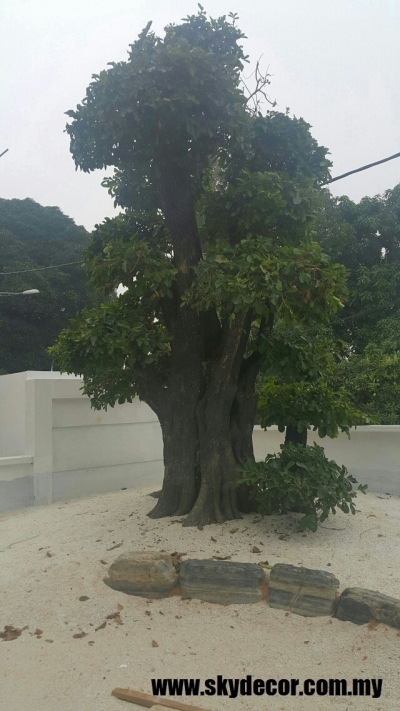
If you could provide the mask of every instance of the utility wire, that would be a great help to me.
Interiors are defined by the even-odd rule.
[[[7,153],[9,149],[5,149],[0,155],[1,158],[5,153]]]
[[[360,172],[375,166],[386,162],[396,158],[400,157],[400,152],[386,158],[364,166],[354,170],[347,172],[346,173],[331,179],[320,185],[324,186],[353,174]]]
[[[81,261],[75,261],[73,262],[60,264],[58,265],[54,265],[38,268],[8,272],[0,272],[0,276],[2,275],[6,275],[21,274],[31,272],[35,272],[50,269],[77,264],[82,264],[85,262]]]

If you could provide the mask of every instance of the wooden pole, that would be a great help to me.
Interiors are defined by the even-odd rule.
[[[153,696],[142,692],[127,689],[115,688],[112,692],[112,694],[119,699],[149,708],[153,707],[171,709],[174,711],[207,711],[207,709],[185,704],[160,697]]]

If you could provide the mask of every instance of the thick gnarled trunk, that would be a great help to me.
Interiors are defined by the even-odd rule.
[[[248,359],[245,370],[241,370],[252,319],[252,312],[236,314],[233,321],[226,319],[220,324],[216,313],[211,311],[206,314],[181,306],[181,297],[192,284],[194,276],[193,269],[202,256],[188,174],[184,161],[179,165],[167,155],[159,155],[157,164],[159,195],[172,242],[174,264],[178,270],[174,287],[174,308],[167,304],[169,329],[172,335],[171,368],[168,386],[168,409],[159,416],[163,434],[165,471],[163,487],[155,507],[148,515],[153,518],[188,514],[184,525],[202,525],[241,517],[237,503],[239,468],[249,458],[253,457],[252,437],[256,408],[254,384],[258,369],[257,359]],[[202,369],[204,361],[209,364],[209,372],[206,382]],[[242,490],[241,499],[246,495]]]
[[[239,372],[248,336],[251,320],[251,314],[238,314],[231,324],[227,321],[223,324],[219,354],[212,365],[206,389],[196,409],[201,475],[200,490],[195,504],[184,524],[185,526],[200,525],[234,519],[241,518],[236,501],[236,494],[239,474],[238,465],[233,453],[231,438],[231,415],[232,407],[238,388]]]
[[[166,516],[178,516],[187,514],[192,508],[196,498],[198,486],[196,472],[197,428],[193,412],[187,412],[183,407],[172,409],[169,417],[165,417],[160,423],[162,428],[163,442],[164,475],[163,484],[156,506],[148,515],[152,518],[158,518]]]
[[[171,362],[171,374],[168,389],[168,407],[160,413],[159,417],[163,435],[165,472],[162,491],[157,503],[148,516],[155,518],[171,515],[185,515],[192,509],[198,490],[197,456],[198,440],[196,417],[195,412],[204,384],[201,362],[202,345],[200,336],[196,328],[195,313],[187,308],[183,308],[177,320],[177,328]]]
[[[184,523],[185,526],[198,525],[203,525],[237,518],[241,518],[236,506],[236,491],[238,474],[236,462],[233,455],[230,439],[230,411],[236,388],[234,383],[224,387],[224,393],[206,392],[197,409],[198,436],[199,446],[199,460],[201,475],[200,488],[196,502]]]
[[[204,352],[204,316],[189,307],[181,307],[181,297],[190,286],[194,277],[193,268],[202,256],[191,191],[190,178],[186,165],[179,166],[169,155],[159,156],[158,169],[158,187],[164,214],[173,245],[174,263],[177,269],[176,281],[174,285],[174,309],[169,303],[169,327],[172,337],[171,367],[168,388],[168,407],[159,416],[163,435],[164,453],[164,476],[163,487],[155,507],[148,515],[153,518],[175,515],[186,515],[192,508],[198,491],[197,446],[197,428],[195,410],[203,388],[202,360]]]

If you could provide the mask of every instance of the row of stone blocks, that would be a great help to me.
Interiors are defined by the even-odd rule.
[[[359,588],[348,588],[339,594],[339,581],[332,573],[284,564],[273,565],[268,580],[263,568],[255,564],[208,560],[188,560],[181,562],[176,556],[161,552],[131,552],[119,556],[110,567],[104,582],[111,588],[129,594],[151,599],[180,595],[184,598],[193,598],[222,605],[257,603],[265,599],[269,606],[305,616],[316,616],[327,615],[358,624],[364,624],[372,620],[400,629],[400,600],[370,590]]]

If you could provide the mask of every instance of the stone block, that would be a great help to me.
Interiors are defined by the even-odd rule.
[[[226,605],[231,604],[240,604],[257,603],[265,599],[267,582],[265,574],[262,568],[256,564],[208,560],[194,560],[183,561],[180,566],[179,581],[182,597],[199,599],[208,602]]]
[[[374,619],[379,622],[395,628],[400,629],[400,600],[375,591],[355,587],[345,589],[339,599],[338,605],[335,617],[343,621],[349,621],[359,625],[365,624]]]
[[[271,608],[283,609],[304,616],[321,616],[333,614],[338,594],[339,581],[333,574],[323,571],[304,568],[286,564],[276,564],[271,570],[269,582],[267,603]]]
[[[108,571],[108,577],[104,577],[104,582],[113,589],[132,595],[153,599],[166,597],[172,594],[178,583],[178,575],[171,557],[168,553],[154,552],[129,552],[121,555],[113,562]]]

